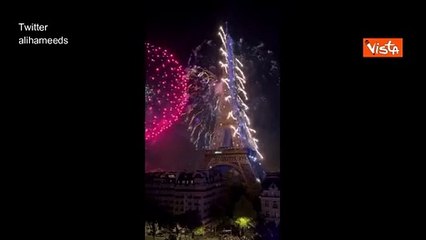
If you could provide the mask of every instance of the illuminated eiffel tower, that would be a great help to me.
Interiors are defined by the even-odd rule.
[[[207,167],[211,168],[219,166],[228,166],[237,171],[241,177],[244,185],[249,186],[258,183],[262,180],[264,172],[261,168],[258,159],[260,155],[256,142],[258,141],[252,136],[251,132],[255,132],[254,129],[249,128],[250,122],[245,112],[249,108],[242,99],[248,99],[244,89],[245,77],[242,71],[242,64],[238,59],[234,57],[233,48],[233,41],[228,32],[220,28],[219,34],[223,44],[219,51],[224,57],[224,61],[220,63],[223,70],[223,77],[216,87],[215,91],[218,95],[219,102],[216,117],[214,135],[209,149],[205,153],[205,162]]]
[[[228,166],[237,171],[240,176],[241,176],[242,184],[246,186],[250,186],[260,182],[260,178],[256,177],[256,174],[251,165],[249,161],[249,154],[247,149],[239,148],[221,148],[214,150],[205,150],[205,160],[208,167],[212,168],[220,166]]]

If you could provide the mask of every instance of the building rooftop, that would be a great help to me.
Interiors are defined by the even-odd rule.
[[[267,173],[265,178],[262,183],[262,189],[269,189],[273,183],[278,189],[281,189],[281,183],[280,176],[280,172],[269,172],[271,173]]]
[[[186,183],[194,181],[199,182],[209,183],[218,181],[222,180],[222,176],[220,172],[214,169],[210,169],[208,170],[185,171],[177,172],[165,172],[165,171],[145,173],[145,179],[146,183],[157,182],[161,182],[170,183],[170,182],[178,184],[181,183]]]

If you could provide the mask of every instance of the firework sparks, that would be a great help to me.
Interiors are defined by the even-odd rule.
[[[197,149],[205,149],[211,145],[212,138],[215,124],[216,112],[218,109],[218,97],[216,94],[216,87],[218,83],[216,76],[211,72],[199,66],[194,66],[188,70],[188,77],[189,83],[188,87],[189,99],[189,108],[188,106],[186,121],[190,127],[188,129],[191,133],[191,140],[195,145]]]
[[[148,142],[155,141],[161,133],[172,126],[180,117],[184,111],[187,101],[187,96],[188,84],[187,77],[183,68],[178,61],[175,56],[166,49],[154,45],[149,43],[145,43],[146,58],[146,67],[145,104],[145,111],[146,115],[145,126],[145,140]]]
[[[224,108],[228,110],[226,121],[222,120],[220,124],[228,126],[233,132],[233,141],[237,147],[243,147],[253,149],[257,154],[257,156],[253,158],[256,162],[257,158],[264,159],[257,144],[258,140],[252,136],[251,132],[255,133],[254,129],[248,127],[251,123],[250,119],[247,114],[248,105],[244,102],[248,100],[248,93],[245,91],[246,77],[242,69],[244,64],[234,55],[234,44],[233,40],[226,30],[225,32],[221,26],[218,34],[219,34],[223,46],[219,50],[224,59],[220,61],[220,67],[222,68],[226,78],[222,78],[227,88],[224,90],[223,94],[225,101],[223,100]]]
[[[267,50],[263,42],[252,46],[241,38],[234,42],[227,28],[219,28],[217,41],[206,40],[194,49],[188,62],[189,76],[192,91],[186,118],[189,125],[188,129],[191,135],[191,140],[198,149],[214,149],[223,146],[225,134],[229,136],[232,140],[233,147],[238,147],[250,149],[250,159],[254,166],[260,165],[260,159],[264,158],[258,147],[266,133],[262,131],[258,134],[255,129],[265,124],[269,121],[264,115],[265,110],[279,95],[280,80],[278,63],[275,59],[272,51]],[[193,87],[198,85],[203,85],[202,89]],[[251,119],[250,115],[258,117]],[[229,129],[227,132],[222,129]]]

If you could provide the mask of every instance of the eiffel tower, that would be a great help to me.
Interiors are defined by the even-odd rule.
[[[237,72],[242,70],[237,65],[238,60],[233,56],[233,44],[232,39],[228,33],[227,26],[225,31],[222,30],[223,47],[220,49],[226,51],[224,62],[226,62],[223,72],[227,80],[219,82],[215,88],[219,102],[216,117],[214,135],[209,150],[205,150],[205,164],[210,168],[221,166],[228,166],[237,171],[241,177],[243,185],[251,186],[261,181],[263,172],[258,162],[251,161],[256,158],[256,152],[252,148],[253,139],[247,133],[247,124],[241,110],[242,106],[241,99],[238,95],[237,79],[245,77]]]
[[[205,160],[208,168],[213,168],[219,166],[228,166],[237,171],[241,177],[243,185],[248,186],[258,183],[260,179],[256,177],[256,175],[251,166],[249,161],[247,149],[235,148],[220,148],[215,150],[205,150]]]
[[[244,148],[242,140],[238,136],[233,136],[231,127],[235,124],[235,120],[226,117],[226,114],[218,114],[216,122],[215,131],[216,133],[213,139],[210,149],[205,151],[205,163],[209,169],[219,166],[228,166],[237,171],[241,177],[243,185],[250,186],[258,182],[256,174],[250,162],[250,154],[252,153],[248,148]],[[229,103],[225,101],[222,96],[220,99],[220,111],[224,113],[229,112],[231,107]],[[226,89],[223,95],[226,96]]]

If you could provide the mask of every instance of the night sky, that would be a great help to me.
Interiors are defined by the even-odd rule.
[[[148,41],[167,48],[176,53],[178,59],[185,67],[192,50],[205,40],[216,40],[218,27],[226,21],[232,29],[231,33],[235,39],[242,38],[254,46],[264,42],[265,49],[273,51],[275,60],[280,61],[280,51],[279,46],[281,26],[279,7],[275,4],[270,4],[234,3],[199,4],[199,6],[191,5],[179,11],[173,11],[174,5],[164,5],[157,8],[165,11],[151,11],[157,7],[152,7],[145,12],[145,36]],[[177,169],[181,170],[185,169],[190,170],[200,167],[203,157],[203,152],[197,151],[189,140],[189,134],[186,129],[187,127],[182,117],[181,121],[163,133],[155,144],[146,145],[146,170],[160,169],[169,170]],[[249,111],[259,142],[260,149],[265,158],[264,167],[269,171],[278,171],[280,167],[280,95],[277,85],[272,82],[267,82],[262,88],[262,95],[268,96],[268,101],[260,105],[258,110]],[[281,80],[286,78],[281,75]],[[248,84],[252,81],[248,79]],[[257,80],[262,84],[261,80]]]

